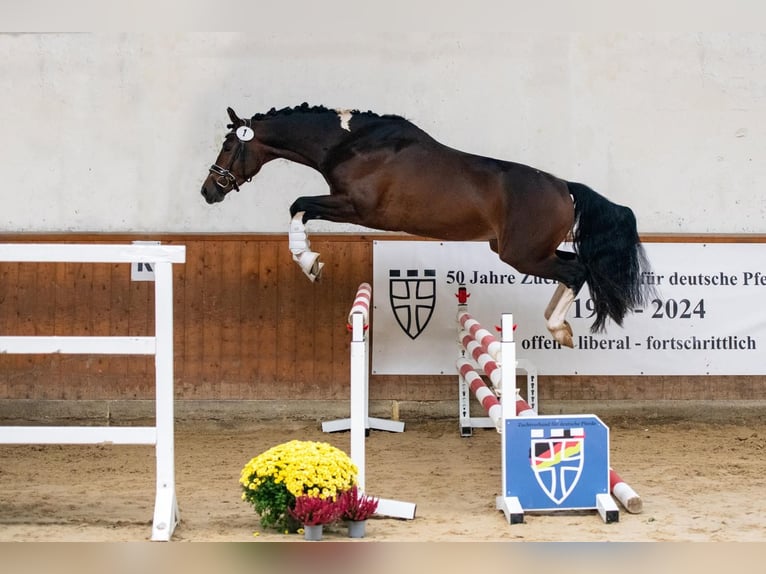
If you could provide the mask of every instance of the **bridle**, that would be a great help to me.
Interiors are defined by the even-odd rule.
[[[231,185],[238,193],[240,190],[236,180],[236,176],[231,171],[231,169],[238,158],[242,154],[242,172],[246,173],[245,164],[246,155],[245,152],[245,143],[250,140],[244,140],[235,132],[238,142],[237,147],[232,156],[227,169],[214,163],[209,169],[209,173],[216,175],[213,180],[218,187],[228,192]],[[250,127],[250,120],[244,120],[244,126]],[[252,177],[245,180],[247,182],[251,181]],[[252,135],[252,130],[249,131]]]

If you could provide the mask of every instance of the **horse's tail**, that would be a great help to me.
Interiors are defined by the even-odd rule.
[[[630,208],[615,204],[583,184],[568,182],[569,193],[574,197],[575,211],[574,248],[586,270],[586,278],[594,305],[595,320],[591,327],[591,333],[604,331],[606,319],[610,318],[621,326],[627,312],[645,305],[651,293],[642,283],[642,272],[650,268],[638,234],[635,216]]]

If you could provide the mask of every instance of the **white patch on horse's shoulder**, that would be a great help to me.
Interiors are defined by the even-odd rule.
[[[335,110],[340,120],[341,128],[345,130],[350,132],[351,130],[349,123],[352,116],[352,111],[345,109],[343,110]]]

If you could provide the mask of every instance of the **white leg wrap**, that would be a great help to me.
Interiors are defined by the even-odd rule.
[[[299,212],[292,218],[289,229],[289,248],[294,255],[298,255],[303,252],[309,249],[310,245],[302,219],[304,212]]]
[[[320,276],[324,263],[318,261],[320,254],[310,251],[310,245],[302,219],[305,212],[299,212],[291,220],[289,231],[289,249],[293,255],[293,259],[298,263],[302,270],[311,281],[316,281]]]

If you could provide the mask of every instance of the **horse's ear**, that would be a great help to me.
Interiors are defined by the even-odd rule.
[[[227,107],[227,111],[230,119],[231,119],[233,125],[235,126],[240,125],[241,121],[238,117],[235,112],[231,107]]]

